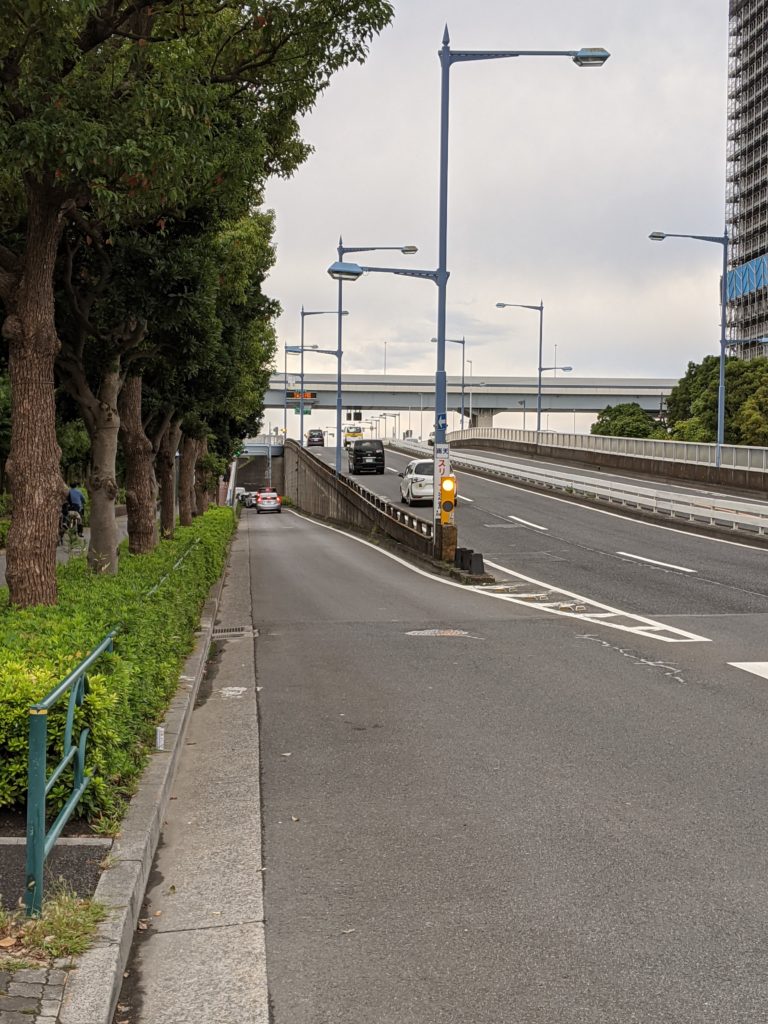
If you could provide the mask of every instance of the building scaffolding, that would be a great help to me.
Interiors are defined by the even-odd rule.
[[[729,239],[728,324],[728,353],[747,359],[768,355],[768,282],[765,273],[768,250],[768,0],[730,0],[726,190],[726,220]]]

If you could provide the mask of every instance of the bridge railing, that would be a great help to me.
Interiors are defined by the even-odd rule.
[[[598,452],[645,459],[710,466],[715,466],[716,445],[712,443],[695,443],[670,440],[629,438],[547,431],[537,431],[506,428],[484,428],[477,427],[451,432],[448,436],[449,443],[473,439],[503,440],[546,447]],[[768,472],[768,448],[746,446],[722,445],[721,450],[721,468],[761,472]]]

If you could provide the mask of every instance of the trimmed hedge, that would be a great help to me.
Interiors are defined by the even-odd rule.
[[[77,716],[77,726],[88,725],[87,771],[94,776],[78,811],[91,819],[118,819],[154,744],[154,730],[176,689],[183,659],[191,650],[201,608],[211,586],[221,575],[235,521],[230,508],[213,508],[187,528],[178,529],[174,541],[163,541],[151,555],[133,556],[122,550],[117,576],[93,576],[82,558],[58,567],[59,605],[22,610],[9,607],[7,590],[0,590],[0,802],[0,807],[23,807],[26,798],[28,741],[28,708],[55,687],[112,629],[117,629],[114,654],[103,656],[89,675],[89,693]],[[67,701],[60,701],[49,715],[49,768],[60,761]],[[71,777],[66,775],[48,797],[51,810],[59,808],[71,790]]]

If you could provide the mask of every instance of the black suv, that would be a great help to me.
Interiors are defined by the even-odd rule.
[[[320,429],[308,430],[307,439],[307,447],[312,446],[324,446],[324,432]]]
[[[383,442],[377,438],[372,440],[355,440],[348,449],[348,466],[350,475],[368,471],[383,474],[385,470],[385,459]]]

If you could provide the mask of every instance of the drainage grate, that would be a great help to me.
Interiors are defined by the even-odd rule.
[[[258,636],[258,631],[250,627],[224,627],[213,629],[212,639],[232,639],[244,637],[253,637]]]

